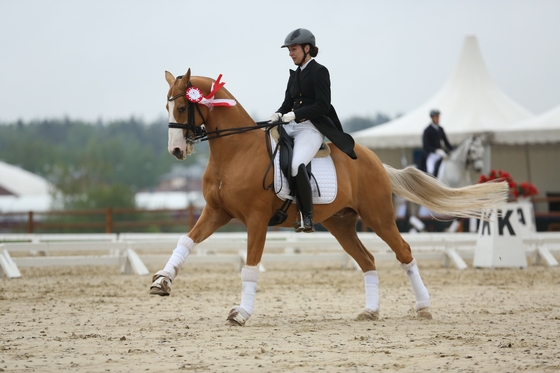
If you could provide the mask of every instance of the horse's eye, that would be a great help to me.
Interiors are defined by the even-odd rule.
[[[186,106],[182,106],[178,108],[178,112],[181,113],[182,113],[186,110]]]

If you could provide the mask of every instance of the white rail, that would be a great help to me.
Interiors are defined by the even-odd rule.
[[[179,234],[173,233],[123,233],[121,234],[0,234],[0,277],[5,274],[9,278],[21,277],[19,267],[102,265],[120,265],[122,273],[149,274],[145,264],[158,265],[165,264],[176,244]],[[268,232],[262,263],[285,261],[339,261],[345,266],[351,264],[357,268],[356,264],[342,249],[334,237],[327,232],[317,232],[313,234],[299,234],[287,232]],[[402,233],[403,237],[410,245],[416,258],[420,260],[441,259],[444,266],[452,264],[459,269],[467,268],[465,261],[473,258],[478,234],[470,233],[446,233],[418,234]],[[187,260],[186,264],[209,263],[231,263],[240,268],[245,261],[246,233],[216,233],[197,246],[195,251]],[[532,257],[535,264],[545,263],[550,266],[559,265],[553,253],[560,254],[560,232],[540,232],[522,238],[527,256]],[[395,255],[381,239],[373,233],[359,233],[360,239],[375,257],[376,261],[395,260]]]

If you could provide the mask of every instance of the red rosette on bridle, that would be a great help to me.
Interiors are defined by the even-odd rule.
[[[193,103],[203,105],[209,107],[211,110],[214,106],[231,107],[236,105],[236,101],[232,99],[215,99],[214,97],[217,92],[225,85],[225,82],[221,82],[221,73],[213,84],[212,84],[210,92],[206,95],[203,94],[201,90],[197,87],[193,86],[188,87],[185,93],[187,100]]]
[[[190,102],[197,103],[201,102],[204,97],[204,96],[202,92],[199,88],[192,86],[186,90],[185,96]]]

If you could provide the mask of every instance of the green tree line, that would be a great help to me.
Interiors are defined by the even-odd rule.
[[[168,131],[166,118],[149,123],[133,118],[108,122],[91,123],[63,118],[64,119],[41,120],[26,122],[0,123],[0,160],[42,176],[55,186],[53,210],[74,210],[114,208],[135,208],[135,192],[157,186],[163,176],[179,162],[167,152]],[[96,223],[103,225],[105,215],[64,216],[49,216],[44,222],[65,224]],[[355,117],[344,122],[345,130],[351,132],[376,125],[389,119],[385,116],[380,115],[372,119]],[[157,218],[152,214],[120,214],[114,217],[114,221],[146,221],[177,219],[162,212]],[[187,166],[198,161],[198,157],[208,158],[208,142],[203,142],[195,145],[195,153],[180,164]],[[125,228],[130,231],[182,231],[183,227],[140,226],[136,228]],[[58,230],[63,232],[100,232],[103,228],[68,228]]]
[[[0,123],[0,160],[15,165],[42,176],[51,182],[59,192],[55,197],[59,208],[66,209],[78,209],[116,207],[134,207],[134,196],[137,191],[156,186],[164,174],[168,173],[177,160],[167,153],[167,122],[165,118],[149,123],[133,118],[125,120],[91,123],[67,118],[26,122]],[[372,119],[356,117],[344,121],[345,131],[352,132],[386,122],[390,117],[379,114]],[[208,149],[207,142],[195,145],[196,155],[187,157],[184,165],[196,162],[198,156],[207,157]]]
[[[134,118],[109,122],[89,123],[75,120],[65,119],[43,120],[0,124],[0,160],[45,177],[61,192],[57,195],[61,208],[73,208],[134,207],[134,194],[139,190],[156,186],[162,176],[169,171],[176,160],[167,152],[167,123],[165,119],[147,123]],[[204,153],[205,144],[198,144],[197,149],[199,155]],[[187,157],[186,164],[194,162],[197,156]]]

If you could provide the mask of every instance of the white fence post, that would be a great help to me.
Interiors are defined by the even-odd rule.
[[[21,274],[17,266],[13,261],[10,256],[7,250],[1,248],[4,245],[0,245],[0,278],[5,274],[9,279],[16,278],[20,278]]]

